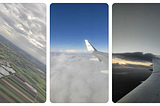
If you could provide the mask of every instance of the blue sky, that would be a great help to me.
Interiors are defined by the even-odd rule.
[[[109,51],[108,50],[108,5],[103,3],[93,4],[73,4],[67,3],[69,4],[64,4],[52,3],[50,7],[50,36],[51,52],[54,51],[54,52],[63,51],[68,51],[79,52],[86,51],[86,48],[84,40],[86,39],[94,45],[97,50]]]

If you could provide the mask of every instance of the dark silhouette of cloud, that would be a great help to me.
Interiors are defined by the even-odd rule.
[[[122,65],[118,63],[113,63],[112,66],[114,68],[139,68],[137,69],[141,68],[150,69],[153,67],[151,66],[142,65],[132,64],[124,64]]]
[[[134,52],[130,53],[113,53],[112,57],[113,55],[113,58],[118,58],[130,61],[143,62],[152,62],[152,58],[155,58],[156,56],[150,53],[135,52]]]

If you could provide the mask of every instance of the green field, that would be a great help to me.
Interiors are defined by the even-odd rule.
[[[18,102],[27,103],[32,101],[30,100],[32,100],[37,103],[45,102],[46,100],[46,73],[46,66],[42,63],[16,46],[6,39],[0,35],[0,61],[3,60],[7,61],[10,65],[16,72],[15,74],[12,74],[6,77],[1,78],[0,81],[0,89],[1,89],[8,93],[5,93],[1,91],[0,92],[0,102],[12,102],[10,103]],[[32,88],[36,89],[37,92],[34,92]],[[13,87],[18,91],[13,90],[12,86]],[[7,84],[5,82],[6,80],[9,84]],[[42,72],[38,71],[39,68]],[[26,99],[27,97],[28,99],[28,100]]]

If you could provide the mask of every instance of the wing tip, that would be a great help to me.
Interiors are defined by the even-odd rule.
[[[90,44],[88,40],[85,39],[86,46],[88,51],[92,53],[94,51],[96,51],[96,49]]]

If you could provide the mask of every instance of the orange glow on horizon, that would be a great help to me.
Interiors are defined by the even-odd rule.
[[[130,64],[141,65],[149,66],[153,63],[149,62],[139,62],[129,61],[117,58],[113,58],[112,60],[112,64],[115,63],[120,63],[118,64],[122,65]]]
[[[119,64],[122,65],[126,65],[126,63],[122,61],[120,61]]]

